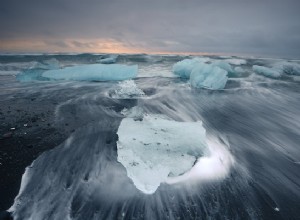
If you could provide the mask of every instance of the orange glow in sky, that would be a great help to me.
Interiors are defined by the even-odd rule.
[[[0,40],[0,53],[4,53],[8,52],[13,53],[118,53],[135,54],[139,53],[160,54],[184,54],[207,55],[212,53],[198,52],[200,53],[180,52],[156,50],[145,48],[139,48],[131,46],[126,45],[123,43],[113,39],[66,39],[61,43],[64,45],[61,45],[55,41],[51,40],[38,40],[30,39],[26,40]]]

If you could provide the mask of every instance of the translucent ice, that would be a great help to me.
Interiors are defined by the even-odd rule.
[[[224,61],[220,60],[215,60],[217,61],[214,61],[211,63],[212,65],[220,68],[226,71],[227,71],[229,76],[235,76],[236,74],[234,70],[232,68],[230,64]]]
[[[138,68],[136,64],[132,66],[115,64],[110,65],[100,64],[91,64],[89,65],[84,65],[69,67],[62,69],[45,71],[42,75],[43,77],[56,80],[67,80],[90,81],[102,81],[119,80],[123,80],[130,79],[136,77]]]
[[[224,89],[225,86],[228,79],[227,75],[227,71],[216,66],[209,64],[198,64],[192,71],[191,75],[190,76],[190,82],[193,87],[199,88],[220,89]]]
[[[220,89],[224,88],[228,79],[228,72],[234,72],[229,64],[223,61],[213,61],[209,64],[202,61],[210,61],[208,60],[204,60],[200,58],[195,58],[193,59],[186,59],[176,63],[173,67],[173,72],[178,75],[182,78],[190,78],[190,82],[193,87],[199,88]]]
[[[186,59],[178,62],[173,66],[173,70],[174,74],[175,74],[183,78],[189,79],[192,71],[196,64],[203,63],[209,60],[210,59],[197,58],[193,58],[195,59]]]
[[[281,72],[275,69],[262,66],[254,65],[252,68],[254,72],[257,72],[255,73],[259,74],[269,77],[273,78],[277,78],[281,77]]]
[[[145,95],[145,94],[136,84],[133,80],[125,80],[127,81],[120,82],[117,89],[112,92],[111,96],[114,98],[119,98],[124,99],[140,97]]]
[[[137,120],[133,118],[126,118],[122,120],[118,130],[119,141],[117,142],[118,156],[118,160],[126,168],[128,177],[131,178],[136,187],[144,193],[154,193],[162,182],[166,182],[169,178],[183,174],[191,169],[198,158],[206,153],[207,147],[205,134],[205,130],[200,121],[196,122],[178,122],[164,118],[159,115],[145,115],[142,120]]]
[[[25,82],[36,80],[48,80],[42,76],[42,73],[48,70],[53,70],[58,69],[60,68],[60,64],[57,60],[53,58],[53,59],[46,60],[39,62],[32,62],[32,65],[28,66],[30,67],[26,69],[25,70],[18,74],[16,78],[20,81]]]

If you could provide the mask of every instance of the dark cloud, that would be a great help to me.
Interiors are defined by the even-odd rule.
[[[14,40],[41,40],[57,47],[68,48],[85,48],[94,47],[93,39],[109,39],[121,42],[125,47],[142,48],[147,51],[192,52],[217,52],[281,56],[299,57],[300,33],[300,0],[294,0],[225,0],[136,0],[88,0],[84,1],[78,0],[25,0],[0,0],[0,41],[16,39]]]

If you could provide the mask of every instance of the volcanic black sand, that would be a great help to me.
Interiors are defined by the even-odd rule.
[[[51,149],[59,144],[68,137],[68,135],[75,130],[67,124],[60,128],[54,127],[54,110],[59,100],[51,100],[40,97],[40,94],[36,93],[24,98],[22,93],[16,93],[13,98],[9,98],[5,100],[1,100],[0,109],[0,174],[1,178],[0,185],[0,210],[3,211],[8,209],[13,203],[14,199],[18,193],[20,186],[22,174],[24,173],[26,167],[30,165],[40,154],[47,150]]]

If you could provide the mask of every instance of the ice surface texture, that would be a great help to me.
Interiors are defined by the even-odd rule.
[[[225,86],[228,79],[227,75],[228,73],[227,71],[218,67],[214,66],[210,64],[197,64],[192,71],[190,78],[191,85],[196,88],[200,88],[219,89],[224,89]]]
[[[177,63],[173,66],[173,70],[174,74],[186,79],[190,78],[191,85],[197,88],[220,89],[224,89],[225,86],[228,79],[228,72],[234,72],[229,64],[223,61],[214,61],[210,64],[205,63],[205,61],[210,61],[197,58],[194,59],[186,59],[181,61]]]
[[[145,94],[136,84],[133,80],[126,80],[121,82],[120,82],[117,89],[114,90],[112,94],[111,93],[112,98],[127,99],[140,97],[145,96]]]
[[[48,70],[60,69],[60,65],[59,61],[53,58],[53,59],[46,60],[41,62],[34,62],[30,63],[31,65],[26,69],[17,75],[17,79],[20,81],[25,82],[36,80],[48,80],[42,76],[42,73]]]
[[[118,161],[121,162],[127,171],[127,175],[132,179],[136,187],[145,193],[154,193],[161,183],[167,181],[168,177],[178,176],[188,171],[192,168],[198,157],[204,154],[205,150],[207,149],[205,131],[200,121],[196,122],[178,122],[167,119],[159,115],[145,115],[142,121],[132,118],[127,118],[123,119],[118,130],[119,140],[117,144],[118,148]]]
[[[203,63],[203,61],[207,61],[197,58],[193,58],[195,59],[185,59],[174,64],[173,69],[173,73],[183,78],[189,79],[192,71],[196,64]]]
[[[123,80],[130,79],[136,77],[138,68],[137,65],[130,66],[126,65],[114,64],[110,65],[100,64],[92,64],[88,65],[84,65],[69,67],[62,69],[53,70],[45,71],[42,76],[50,79],[59,80],[67,80],[88,81],[106,81]]]

